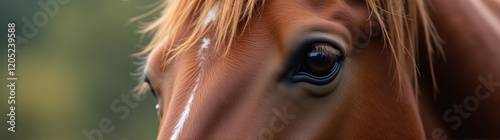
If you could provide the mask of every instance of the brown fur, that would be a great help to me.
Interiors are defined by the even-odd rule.
[[[365,1],[351,0],[328,1],[324,0],[269,0],[263,1],[251,0],[241,1],[219,0],[219,12],[216,20],[204,30],[201,25],[211,7],[215,4],[214,0],[204,1],[174,1],[165,3],[166,8],[162,16],[143,31],[156,31],[154,39],[141,54],[149,54],[148,69],[145,73],[151,80],[152,86],[158,94],[160,105],[159,114],[161,121],[158,139],[166,139],[171,137],[174,126],[184,108],[196,77],[199,73],[197,53],[203,37],[208,36],[215,42],[210,47],[198,90],[195,95],[190,115],[181,134],[180,139],[220,139],[267,138],[260,135],[266,132],[276,139],[372,138],[400,138],[421,139],[429,136],[429,126],[439,126],[439,119],[429,120],[440,116],[433,112],[422,115],[423,110],[432,110],[432,105],[425,97],[423,101],[418,101],[417,95],[419,87],[424,87],[423,92],[432,93],[441,79],[434,79],[433,63],[434,49],[441,51],[436,29],[430,19],[424,0],[369,0]],[[323,86],[316,86],[305,83],[286,84],[279,77],[284,74],[287,59],[291,57],[293,42],[299,37],[312,31],[319,31],[340,36],[347,42],[344,55],[346,59],[339,75],[333,82]],[[371,37],[368,46],[363,46],[361,53],[356,53],[356,36],[367,27],[378,28],[382,31],[381,35]],[[419,69],[426,72],[430,75],[419,84],[416,58],[421,55],[427,56],[428,69]],[[275,111],[292,113],[294,118],[284,122]],[[283,126],[283,129],[273,131],[272,126]],[[417,53],[420,48],[425,51],[424,55]]]

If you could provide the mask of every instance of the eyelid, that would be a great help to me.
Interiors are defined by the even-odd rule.
[[[148,77],[146,75],[144,78],[144,82],[148,84],[153,95],[157,98],[158,97],[152,85],[151,84],[151,83]]]
[[[294,41],[290,47],[291,49],[290,56],[293,57],[300,56],[304,52],[309,49],[310,46],[316,44],[324,44],[331,47],[337,52],[338,56],[343,57],[345,57],[346,53],[347,49],[346,51],[347,44],[342,36],[338,35],[339,34],[320,32],[313,32],[302,36]]]
[[[344,56],[345,58],[347,44],[344,40],[340,35],[333,34],[321,32],[312,32],[298,38],[293,42],[292,42],[290,47],[291,49],[289,53],[285,67],[288,69],[292,68],[299,64],[297,64],[297,62],[301,62],[300,59],[302,59],[305,54],[302,52],[305,52],[310,49],[310,45],[319,44],[324,44],[335,49],[335,52],[339,52],[337,54],[342,60]]]

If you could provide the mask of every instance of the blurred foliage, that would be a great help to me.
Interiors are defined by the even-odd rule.
[[[49,16],[46,24],[37,28],[37,32],[31,39],[23,32],[24,18],[31,22],[38,20],[42,21],[44,18],[34,19],[40,11],[49,14],[38,4],[57,0],[0,0],[0,30],[7,35],[7,22],[15,22],[18,42],[20,37],[25,37],[30,42],[17,44],[16,57],[17,86],[16,103],[16,133],[7,130],[8,126],[7,122],[8,107],[7,100],[9,91],[6,87],[7,67],[7,38],[3,37],[0,41],[3,47],[0,52],[0,83],[4,86],[0,86],[0,114],[1,124],[0,139],[87,139],[82,132],[83,130],[90,131],[99,128],[101,120],[108,118],[115,129],[108,133],[103,133],[103,139],[155,139],[157,134],[159,121],[154,106],[157,101],[148,93],[143,101],[137,101],[130,97],[131,102],[137,103],[136,109],[122,101],[122,96],[133,96],[131,92],[137,82],[131,74],[138,67],[131,62],[139,60],[130,56],[147,43],[147,36],[141,44],[140,36],[137,32],[139,23],[135,22],[127,24],[130,18],[141,15],[151,10],[158,4],[158,0],[70,0],[65,4],[58,3],[59,10],[53,17]],[[113,102],[117,102],[116,107],[126,107],[131,111],[127,116],[123,110],[118,112],[112,109]],[[151,21],[155,14],[142,20],[143,21]]]

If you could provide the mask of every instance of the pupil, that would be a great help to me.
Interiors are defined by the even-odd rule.
[[[309,59],[308,57],[310,63],[316,66],[322,66],[330,64],[330,62],[327,54],[323,54],[326,52],[312,52],[308,54]]]
[[[309,63],[313,66],[319,66],[319,67],[323,66],[328,65],[330,64],[330,60],[328,59],[328,55],[323,52],[312,52],[308,54]]]
[[[330,58],[331,56],[326,53],[328,52],[322,51],[312,51],[307,55],[305,71],[316,76],[323,76],[328,75],[331,71],[332,66],[333,68],[333,64]]]

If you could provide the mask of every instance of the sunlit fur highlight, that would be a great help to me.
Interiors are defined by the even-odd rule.
[[[161,46],[165,46],[162,67],[170,62],[200,41],[203,37],[209,31],[214,34],[214,46],[215,52],[222,52],[226,54],[230,51],[232,44],[238,37],[244,29],[248,22],[265,2],[265,0],[165,0],[160,7],[164,8],[162,15],[140,32],[144,34],[152,32],[154,35],[152,40],[145,49],[134,55],[139,56],[146,55],[155,48]],[[409,72],[413,74],[414,79],[412,88],[418,94],[418,77],[419,77],[417,65],[418,37],[420,33],[424,36],[425,44],[430,63],[431,72],[433,80],[434,88],[437,89],[433,69],[433,62],[434,49],[442,53],[440,42],[437,32],[429,17],[425,0],[366,0],[367,5],[371,13],[372,18],[375,18],[378,22],[382,31],[385,46],[390,52],[394,67],[396,71],[395,78],[398,82],[400,91],[404,91],[405,88],[402,83],[404,74]],[[214,20],[207,28],[203,28],[203,23],[212,6],[218,1],[219,3],[218,15]],[[179,43],[173,44],[174,40],[166,44],[167,40],[176,38],[185,31],[180,29],[187,26],[191,34]],[[423,32],[419,33],[420,28]]]

